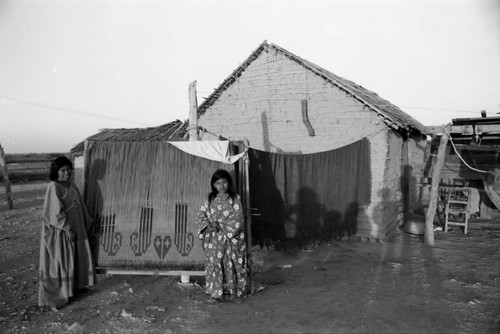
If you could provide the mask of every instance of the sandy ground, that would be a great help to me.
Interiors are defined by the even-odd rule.
[[[425,246],[419,236],[399,232],[394,241],[386,243],[361,242],[355,238],[317,246],[313,249],[284,252],[261,250],[259,255],[264,261],[263,267],[253,275],[253,284],[256,292],[242,304],[225,303],[211,304],[206,302],[203,277],[191,277],[190,284],[182,284],[179,277],[161,276],[116,276],[98,275],[99,282],[89,293],[79,296],[71,303],[57,312],[37,307],[40,215],[45,183],[15,188],[14,210],[7,210],[4,201],[0,205],[0,333],[371,333],[500,333],[500,231],[494,227],[484,228],[478,223],[472,223],[469,233],[465,235],[459,230],[446,233],[435,232],[436,243],[434,247]]]

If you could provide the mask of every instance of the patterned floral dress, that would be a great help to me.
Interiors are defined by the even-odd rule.
[[[197,216],[197,224],[199,237],[202,241],[206,256],[205,260],[206,280],[206,293],[213,298],[223,298],[224,295],[239,299],[243,299],[246,295],[247,287],[247,265],[245,235],[243,220],[243,214],[240,196],[236,195],[234,201],[226,194],[218,194],[210,203],[206,200]],[[213,228],[209,226],[209,221],[218,223],[219,228]]]

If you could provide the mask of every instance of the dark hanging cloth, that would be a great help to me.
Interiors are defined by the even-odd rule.
[[[310,154],[283,154],[271,153],[249,148],[250,165],[249,169],[250,185],[250,196],[252,212],[252,238],[257,245],[275,244],[286,239],[291,239],[305,241],[330,239],[347,234],[351,235],[356,232],[356,219],[359,206],[368,204],[370,200],[371,184],[369,140],[364,139],[334,150]]]

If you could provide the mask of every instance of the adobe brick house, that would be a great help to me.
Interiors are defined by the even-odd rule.
[[[242,64],[232,72],[198,108],[198,126],[203,129],[202,140],[210,140],[219,135],[233,141],[248,140],[251,148],[269,152],[288,154],[306,154],[338,149],[363,139],[369,140],[371,184],[369,204],[360,206],[357,217],[357,236],[383,241],[404,223],[404,213],[419,207],[420,189],[416,181],[421,178],[420,172],[425,161],[425,148],[427,143],[423,125],[394,105],[368,90],[334,74],[273,44],[264,41]]]

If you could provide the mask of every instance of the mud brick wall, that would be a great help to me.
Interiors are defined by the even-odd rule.
[[[301,153],[314,153],[339,148],[365,137],[369,139],[370,145],[372,183],[371,204],[367,207],[361,207],[358,222],[358,234],[372,238],[384,238],[387,230],[402,220],[401,195],[400,188],[402,139],[394,139],[392,132],[376,113],[366,107],[352,96],[302,66],[271,49],[270,52],[262,52],[230,86],[222,92],[219,98],[198,118],[198,124],[209,131],[201,139],[208,140],[222,136],[230,140],[249,140],[250,146],[257,149],[272,152]],[[302,108],[302,100],[307,100],[307,117],[315,134],[311,136],[303,121]],[[383,210],[389,210],[386,215],[382,214]]]
[[[328,150],[344,146],[364,137],[368,137],[383,127],[381,120],[370,110],[364,108],[360,102],[300,65],[279,54],[275,54],[263,52],[230,87],[223,91],[220,97],[198,120],[199,125],[216,134],[232,140],[248,139],[253,148],[274,152],[282,152],[310,153]],[[309,121],[314,131],[314,136],[310,136],[302,118],[301,100],[307,100]],[[209,139],[211,135],[207,134],[203,139]]]

